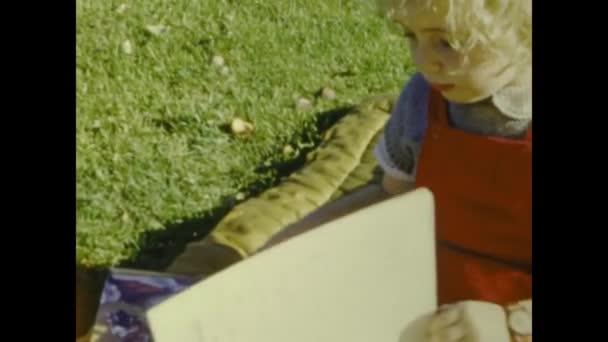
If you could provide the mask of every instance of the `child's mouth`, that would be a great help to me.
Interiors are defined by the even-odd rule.
[[[454,88],[456,86],[453,84],[431,84],[431,87],[441,92],[446,92]]]

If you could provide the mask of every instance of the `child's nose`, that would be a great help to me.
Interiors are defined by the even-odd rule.
[[[424,73],[433,75],[439,73],[442,69],[442,64],[438,57],[434,53],[429,47],[420,46],[415,50],[414,57],[414,62],[418,70]]]

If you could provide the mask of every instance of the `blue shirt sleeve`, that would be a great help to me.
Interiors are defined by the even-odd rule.
[[[420,73],[415,73],[401,93],[398,100],[384,129],[383,136],[376,148],[376,156],[380,165],[388,175],[398,179],[414,181],[415,177],[418,156],[427,126],[427,110],[429,90],[429,86]]]

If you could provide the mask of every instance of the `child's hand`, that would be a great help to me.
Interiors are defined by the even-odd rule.
[[[430,321],[428,329],[428,342],[510,342],[510,337],[505,310],[499,305],[487,302],[477,301],[464,301],[453,304],[447,305],[441,307]]]

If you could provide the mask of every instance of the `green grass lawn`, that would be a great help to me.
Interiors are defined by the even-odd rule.
[[[319,135],[315,121],[325,112],[357,103],[368,95],[398,91],[412,71],[404,40],[390,32],[386,24],[366,1],[328,0],[230,0],[184,1],[138,0],[129,2],[107,1],[77,0],[77,262],[87,266],[109,266],[135,260],[139,255],[180,234],[182,243],[198,238],[196,225],[210,225],[234,203],[233,199],[276,183],[281,174],[280,165],[299,159],[298,151],[310,147]],[[235,137],[223,128],[236,116],[255,124],[255,133],[245,138]],[[332,100],[314,96],[323,87],[333,88],[338,96]],[[302,111],[295,110],[298,97],[312,100],[312,108]],[[283,148],[288,142],[296,149],[296,153],[284,154]],[[223,57],[223,67],[212,63],[213,56]],[[150,239],[157,232],[162,238]]]

